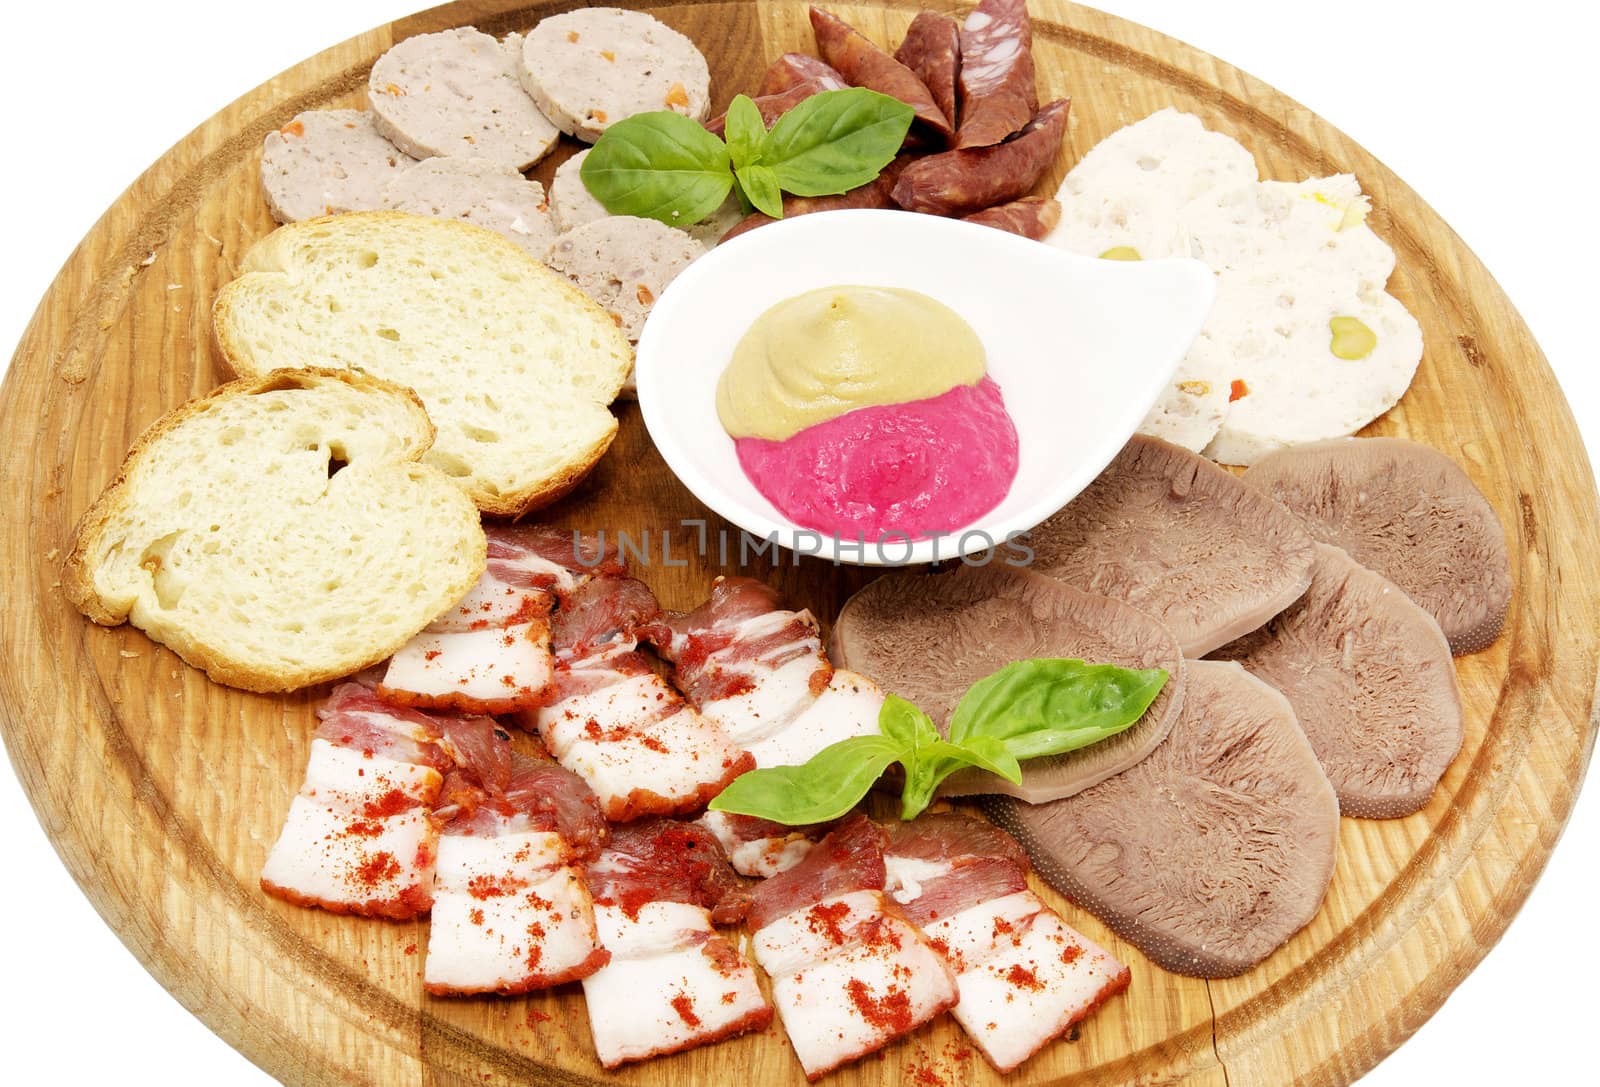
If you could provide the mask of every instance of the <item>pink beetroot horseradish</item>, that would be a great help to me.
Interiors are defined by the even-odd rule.
[[[778,303],[759,316],[740,341],[717,387],[718,416],[735,445],[740,464],[752,484],[787,518],[803,528],[843,538],[881,540],[891,535],[915,538],[961,530],[997,507],[1008,493],[1019,467],[1019,438],[997,384],[987,375],[985,350],[974,329],[953,310],[927,295],[895,287],[837,286],[813,290]]]
[[[986,375],[975,385],[959,385],[938,396],[908,403],[858,408],[805,429],[783,442],[744,437],[735,441],[740,464],[750,481],[781,513],[801,527],[840,536],[872,540],[903,533],[913,538],[960,529],[993,510],[1005,497],[1018,471],[1018,438],[998,385]]]

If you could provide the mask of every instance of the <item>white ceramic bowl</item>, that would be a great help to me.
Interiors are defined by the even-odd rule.
[[[764,226],[721,245],[683,271],[657,299],[637,346],[637,389],[645,424],[668,466],[704,504],[754,537],[837,561],[871,565],[930,562],[972,553],[1033,527],[1074,498],[1116,456],[1163,390],[1210,312],[1214,275],[1195,260],[1128,262],[1088,258],[984,226],[900,211],[850,210],[810,214]],[[862,547],[805,530],[783,516],[747,479],[716,413],[714,389],[750,323],[770,306],[811,289],[841,284],[897,287],[920,291],[950,306],[973,327],[986,349],[989,375],[998,383],[1019,435],[1019,470],[1006,498],[987,515],[949,536],[909,543],[900,537]]]

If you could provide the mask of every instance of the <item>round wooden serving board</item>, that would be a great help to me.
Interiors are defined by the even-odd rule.
[[[88,624],[62,597],[58,567],[77,521],[146,424],[227,378],[210,340],[210,304],[247,246],[273,228],[256,179],[262,137],[307,107],[362,106],[368,66],[393,43],[414,34],[470,23],[494,33],[525,29],[568,3],[459,2],[377,29],[309,59],[210,118],[138,179],[82,242],[39,307],[0,394],[5,597],[0,705],[8,751],[49,835],[94,906],[155,976],[209,1026],[273,1075],[293,1084],[801,1083],[802,1075],[778,1029],[606,1074],[593,1059],[584,1002],[576,986],[522,999],[436,1000],[420,988],[426,925],[357,920],[289,906],[259,892],[256,877],[301,778],[321,690],[265,698],[217,686],[133,629]],[[1371,432],[1406,435],[1448,452],[1489,496],[1513,540],[1515,595],[1505,633],[1490,650],[1457,661],[1467,712],[1467,743],[1425,811],[1398,822],[1344,820],[1334,885],[1315,920],[1262,965],[1239,978],[1208,982],[1164,973],[1090,917],[1047,892],[1070,922],[1133,966],[1132,989],[1008,1078],[1013,1083],[1347,1084],[1414,1032],[1497,939],[1531,888],[1567,818],[1592,749],[1600,615],[1595,488],[1573,421],[1541,354],[1500,289],[1453,232],[1408,188],[1352,141],[1274,90],[1182,43],[1061,0],[1033,3],[1041,97],[1073,96],[1069,149],[1039,191],[1052,192],[1067,167],[1108,132],[1170,104],[1243,141],[1270,179],[1354,172],[1376,207],[1371,222],[1399,255],[1392,290],[1423,323],[1427,352],[1410,392]],[[652,538],[686,518],[709,517],[656,457],[635,408],[628,404],[617,444],[578,492],[547,515],[558,524]],[[812,48],[803,2],[642,3],[697,41],[711,63],[716,111],[783,50]],[[828,1080],[834,1083],[998,1083],[947,1018]],[[765,559],[756,572],[826,620],[868,572]],[[683,546],[693,533],[679,528],[671,567],[657,562],[641,573],[669,608],[697,604],[720,567]],[[896,43],[919,5],[897,0],[831,6],[878,42]]]

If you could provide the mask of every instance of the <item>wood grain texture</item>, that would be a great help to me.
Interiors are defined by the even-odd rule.
[[[363,105],[366,68],[390,44],[412,34],[470,23],[499,34],[574,5],[479,2],[437,8],[340,44],[257,89],[204,123],[135,182],[81,243],[40,305],[0,393],[5,595],[0,710],[7,749],[46,830],[99,912],[157,978],[218,1033],[279,1079],[295,1084],[801,1083],[801,1073],[777,1030],[606,1076],[592,1059],[584,1002],[575,987],[519,1000],[434,1000],[420,991],[426,925],[360,921],[287,906],[261,895],[255,881],[303,771],[319,690],[273,699],[217,687],[130,628],[96,629],[68,606],[57,583],[73,527],[146,424],[227,378],[210,341],[209,305],[245,247],[272,228],[256,179],[261,138],[305,107]],[[1467,713],[1467,744],[1427,809],[1403,821],[1344,821],[1334,887],[1315,921],[1258,969],[1234,980],[1206,982],[1167,975],[1070,905],[1066,918],[1134,967],[1131,991],[1010,1078],[1014,1083],[1342,1084],[1356,1078],[1417,1028],[1496,940],[1526,895],[1565,822],[1594,744],[1593,704],[1600,651],[1600,568],[1594,483],[1566,404],[1528,331],[1481,264],[1415,194],[1350,140],[1295,103],[1219,61],[1147,30],[1057,0],[1034,3],[1041,96],[1074,96],[1069,148],[1042,191],[1101,136],[1166,104],[1188,110],[1250,146],[1267,178],[1354,171],[1376,206],[1371,223],[1398,251],[1392,290],[1420,318],[1426,358],[1405,401],[1370,430],[1423,440],[1457,458],[1496,507],[1511,537],[1516,590],[1506,632],[1492,649],[1457,662]],[[660,565],[660,529],[707,514],[666,471],[630,407],[618,442],[597,473],[549,516],[561,525],[650,535],[658,562],[643,574],[669,607],[696,604],[720,564],[673,549],[683,568]],[[783,50],[810,46],[802,2],[642,3],[696,40],[711,61],[715,111]],[[979,1057],[959,1058],[959,1031],[947,1020],[828,1082],[998,1081]],[[815,562],[775,565],[769,556],[756,564],[787,595],[826,617],[868,574]],[[875,40],[895,42],[916,10],[909,2],[834,5]]]

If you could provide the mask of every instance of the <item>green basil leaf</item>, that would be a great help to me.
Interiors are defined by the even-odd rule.
[[[782,195],[772,168],[757,164],[736,169],[735,174],[740,189],[755,209],[774,219],[783,218]]]
[[[976,737],[959,746],[939,739],[917,750],[918,772],[908,772],[902,795],[901,819],[912,820],[930,805],[940,784],[953,773],[968,766],[976,766],[1018,784],[1021,779],[1021,769],[1016,759],[1009,754],[1002,742],[988,737]]]
[[[773,170],[780,188],[801,197],[839,194],[873,181],[898,153],[914,116],[913,108],[887,95],[859,87],[822,92],[803,100],[776,120],[761,146],[761,162]]]
[[[866,735],[843,740],[828,746],[803,765],[758,769],[739,776],[710,803],[710,809],[763,818],[787,825],[800,825],[825,822],[839,818],[855,807],[890,763],[896,762],[904,752],[901,745],[883,735]]]
[[[740,94],[731,101],[725,116],[724,136],[734,171],[760,163],[762,144],[767,134],[766,126],[758,108],[750,97]]]
[[[937,785],[951,770],[942,770],[941,761],[934,752],[943,742],[931,719],[916,706],[903,698],[890,693],[879,713],[879,731],[901,746],[902,753],[898,759],[906,774],[902,789],[902,819],[911,819],[927,806]]]
[[[959,745],[947,743],[943,745],[959,753],[966,763],[976,766],[1015,784],[1020,784],[1022,773],[1018,760],[1007,748],[1003,741],[991,737],[979,735],[970,736]]]
[[[651,218],[675,226],[688,226],[706,217],[724,201],[733,183],[728,147],[697,122],[669,110],[636,114],[611,126],[595,144],[580,169],[580,177],[590,193],[611,213]]]
[[[880,733],[910,750],[922,745],[939,741],[940,737],[930,718],[911,702],[895,694],[888,694],[880,710],[878,722]]]
[[[1070,659],[1045,658],[1013,662],[970,687],[951,716],[950,741],[960,747],[976,736],[999,740],[1011,756],[1020,760],[1076,750],[1123,731],[1137,721],[1162,689],[1168,677],[1164,669],[1137,670]]]

